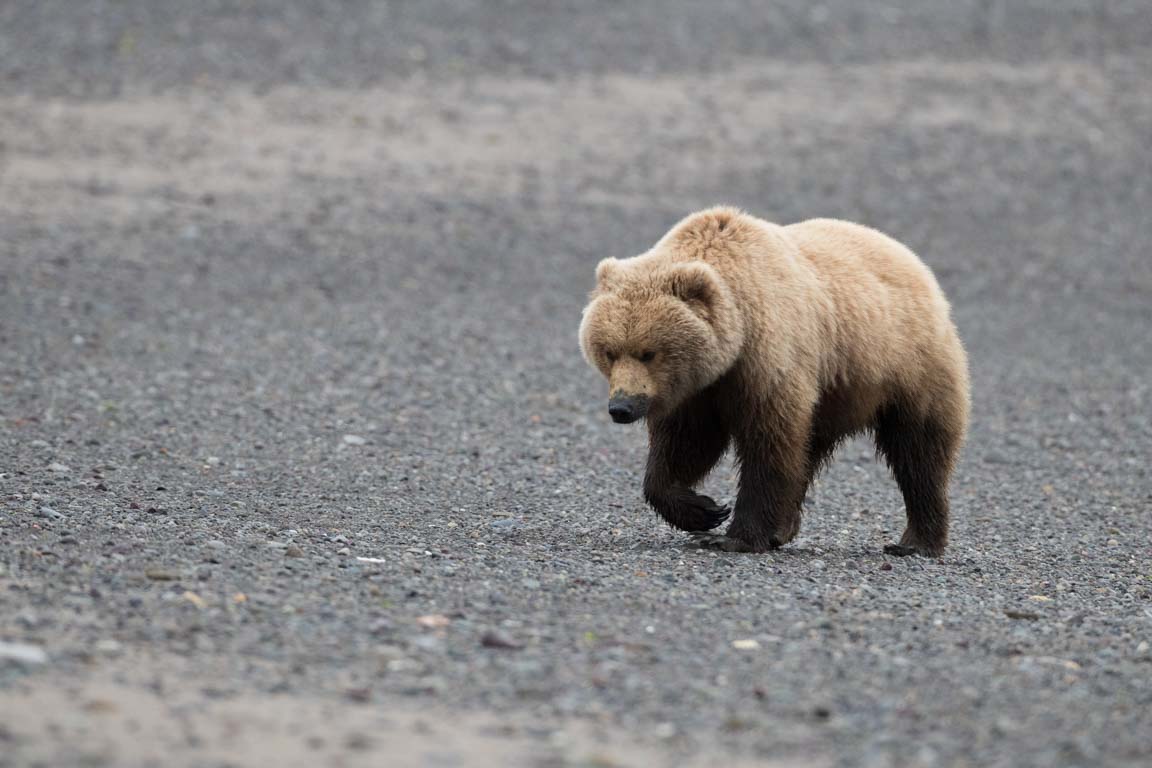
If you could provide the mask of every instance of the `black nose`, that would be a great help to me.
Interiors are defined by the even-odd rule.
[[[609,398],[609,413],[614,422],[625,424],[634,422],[646,415],[648,410],[649,401],[646,396],[639,395],[635,396],[619,395]]]
[[[609,413],[614,422],[619,423],[629,423],[634,422],[637,418],[635,411],[631,404],[625,401],[614,401],[609,403]]]

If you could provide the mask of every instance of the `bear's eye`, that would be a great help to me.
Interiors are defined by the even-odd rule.
[[[609,351],[605,351],[604,353],[607,360],[614,363],[617,359],[618,355],[614,352]]]
[[[643,363],[651,362],[655,356],[655,352],[651,350],[645,350],[639,355],[638,360]]]

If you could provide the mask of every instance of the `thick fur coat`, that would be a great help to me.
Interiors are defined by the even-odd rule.
[[[874,230],[844,221],[816,219],[782,227],[729,208],[713,208],[686,217],[645,254],[627,259],[605,259],[596,267],[597,284],[581,322],[580,341],[585,358],[609,380],[609,412],[619,422],[647,419],[651,445],[643,490],[647,500],[670,525],[686,531],[711,531],[730,513],[693,489],[732,446],[742,472],[735,507],[725,536],[708,538],[711,545],[730,550],[761,551],[788,543],[799,531],[802,501],[811,480],[845,436],[871,430],[903,493],[908,525],[900,543],[886,548],[892,553],[938,555],[946,548],[949,518],[948,483],[966,432],[969,406],[968,364],[945,298],[930,270],[907,247]]]

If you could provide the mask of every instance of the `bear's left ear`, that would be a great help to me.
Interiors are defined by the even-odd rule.
[[[720,277],[712,267],[705,262],[695,261],[676,265],[670,272],[668,280],[668,292],[687,304],[690,308],[704,319],[710,322],[721,296]]]

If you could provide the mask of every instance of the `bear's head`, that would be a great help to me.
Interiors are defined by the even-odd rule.
[[[743,320],[731,290],[716,270],[703,261],[654,264],[645,258],[620,260],[609,258],[597,265],[597,285],[583,314],[579,337],[585,359],[609,380],[609,412],[615,422],[629,423],[647,416],[664,415],[720,378],[735,364],[743,344]]]

